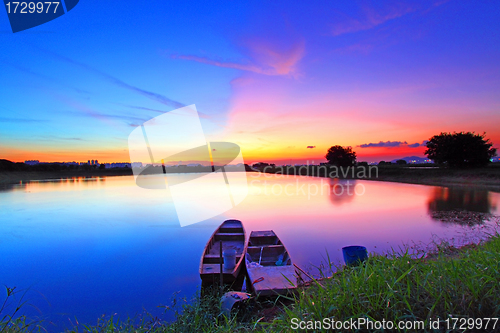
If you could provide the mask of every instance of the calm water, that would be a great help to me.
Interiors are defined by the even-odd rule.
[[[53,330],[60,330],[76,318],[81,323],[95,323],[99,316],[117,314],[123,317],[140,313],[143,309],[160,314],[159,305],[168,305],[173,293],[180,291],[180,295],[191,297],[199,287],[198,265],[204,245],[214,230],[226,218],[236,218],[242,220],[247,231],[273,229],[286,245],[295,263],[306,268],[322,263],[327,250],[333,262],[342,262],[341,247],[349,245],[365,245],[370,252],[382,253],[388,249],[410,243],[428,244],[437,237],[458,240],[474,235],[468,228],[456,223],[444,222],[439,219],[440,212],[456,209],[498,214],[500,194],[474,189],[449,189],[440,187],[364,181],[350,182],[307,177],[283,176],[277,179],[266,175],[248,174],[249,195],[240,205],[222,215],[181,229],[168,191],[142,189],[136,186],[132,177],[117,177],[40,182],[18,185],[0,191],[0,284],[29,290],[26,297],[35,307],[25,307],[27,314],[40,316],[54,323]]]

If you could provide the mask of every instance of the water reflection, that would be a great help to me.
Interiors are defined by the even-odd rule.
[[[237,218],[244,222],[246,230],[274,230],[286,246],[295,264],[307,269],[320,264],[328,253],[329,260],[335,263],[343,262],[341,247],[351,245],[361,245],[380,253],[410,242],[431,243],[433,235],[458,242],[457,233],[474,234],[473,229],[456,224],[435,223],[440,214],[455,214],[457,208],[468,214],[498,214],[500,194],[478,190],[452,189],[387,182],[342,180],[297,176],[278,176],[253,173],[248,177],[244,174],[239,175],[249,181],[249,195],[242,203],[226,213],[201,223],[181,228],[176,213],[174,203],[169,194],[137,187],[133,176],[97,178],[81,178],[24,183],[6,187],[8,192],[0,192],[0,284],[22,288],[33,285],[36,292],[47,297],[51,305],[40,299],[29,300],[51,321],[59,325],[52,330],[62,332],[69,318],[76,316],[81,323],[92,323],[104,313],[117,313],[121,316],[133,316],[144,308],[155,315],[160,315],[158,305],[165,304],[173,293],[181,290],[184,296],[190,297],[197,289],[200,282],[198,267],[202,251],[211,234],[224,219]]]
[[[491,217],[491,211],[497,208],[492,204],[489,191],[481,189],[461,188],[455,188],[435,187],[432,192],[428,205],[429,215],[435,220],[447,223],[468,224],[466,225],[480,224]]]
[[[0,192],[6,192],[11,191],[16,187],[18,187],[22,184],[20,183],[18,184],[0,184]]]
[[[58,191],[66,189],[67,190],[81,190],[80,185],[88,186],[93,183],[95,184],[105,182],[107,178],[102,176],[98,176],[94,177],[75,177],[67,178],[49,179],[39,180],[19,181],[18,183],[10,184],[0,184],[0,192],[6,192],[20,190],[29,192],[33,191],[56,190]]]
[[[345,204],[350,202],[363,190],[356,188],[356,180],[340,180],[337,178],[329,178],[329,196],[331,203],[337,206]]]

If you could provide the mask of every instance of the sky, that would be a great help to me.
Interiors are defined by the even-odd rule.
[[[123,162],[129,161],[128,136],[136,127],[153,118],[186,105],[196,104],[206,139],[210,142],[226,141],[239,144],[246,163],[262,161],[275,163],[324,162],[326,151],[333,145],[351,146],[361,161],[373,162],[412,156],[424,157],[425,141],[440,132],[469,131],[486,135],[498,149],[500,141],[500,1],[427,0],[411,1],[336,1],[312,2],[268,1],[196,2],[151,1],[141,2],[124,0],[96,1],[80,0],[77,6],[59,18],[28,30],[12,34],[6,11],[0,11],[0,158],[19,162],[27,160]]]

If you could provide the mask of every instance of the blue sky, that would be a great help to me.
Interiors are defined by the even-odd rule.
[[[11,32],[6,12],[0,13],[0,74],[0,157],[18,161],[33,159],[50,161],[99,159],[104,162],[128,160],[127,139],[134,126],[181,105],[196,104],[208,140],[235,142],[241,146],[244,156],[250,163],[259,160],[321,159],[330,145],[351,145],[362,160],[376,160],[423,154],[423,147],[411,146],[443,131],[486,131],[493,142],[499,143],[500,92],[500,3],[463,1],[380,1],[375,4],[366,1],[324,2],[295,4],[288,2],[178,2],[90,1],[82,0],[72,11],[46,24],[15,34]],[[374,147],[369,143],[407,142],[398,146]]]

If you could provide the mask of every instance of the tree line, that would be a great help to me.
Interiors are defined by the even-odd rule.
[[[458,132],[451,133],[443,132],[438,135],[435,135],[426,142],[426,149],[424,153],[430,160],[439,165],[453,168],[482,167],[486,166],[496,154],[496,150],[493,146],[489,139],[485,139],[485,132],[481,135],[470,132]],[[335,165],[343,167],[351,166],[356,164],[356,154],[351,147],[344,147],[337,145],[329,148],[325,157],[329,164]],[[406,164],[405,160],[398,160],[396,164]],[[391,163],[382,161],[380,165]]]

